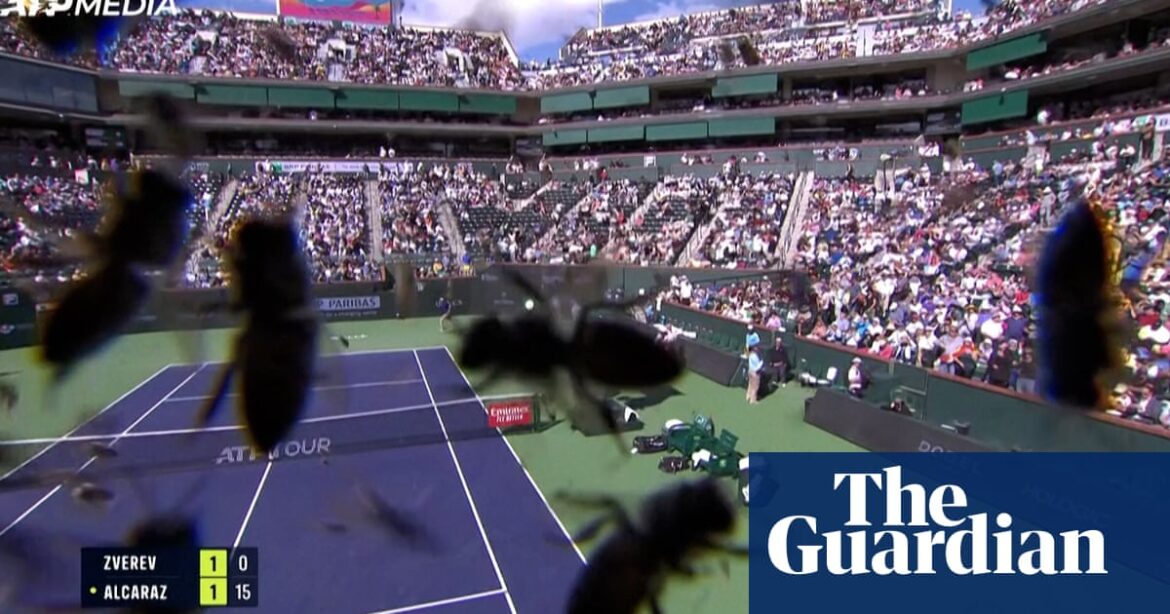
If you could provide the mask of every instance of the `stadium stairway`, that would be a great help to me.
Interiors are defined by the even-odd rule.
[[[718,207],[709,220],[704,224],[695,229],[688,242],[681,252],[676,262],[677,266],[689,266],[697,252],[705,246],[717,218],[729,208],[738,208],[741,204],[740,196],[736,190],[728,190],[720,195]]]
[[[376,178],[371,178],[366,180],[367,212],[367,216],[370,222],[370,252],[376,263],[383,263],[385,256],[382,245],[383,237],[382,217],[380,209],[381,198],[380,181]]]
[[[217,228],[220,220],[227,211],[235,198],[239,185],[238,179],[233,176],[229,176],[227,182],[223,187],[219,195],[211,217],[208,221],[209,228]]]
[[[806,216],[812,188],[815,181],[814,171],[809,170],[798,175],[790,198],[789,209],[781,233],[781,238],[778,244],[776,257],[782,268],[789,268],[794,264],[798,242],[798,238]]]
[[[444,200],[439,204],[439,221],[450,240],[450,244],[454,255],[457,261],[461,261],[467,249],[464,243],[460,226],[455,215],[450,201]]]

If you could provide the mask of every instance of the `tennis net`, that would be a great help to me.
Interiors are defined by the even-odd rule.
[[[539,432],[549,425],[541,410],[543,395],[528,393],[463,399],[305,419],[295,426],[291,434],[268,455],[254,452],[241,425],[207,427],[203,429],[148,430],[124,433],[80,434],[63,438],[0,441],[0,458],[6,459],[0,478],[0,492],[41,487],[74,479],[81,472],[80,480],[93,481],[161,473],[211,470],[267,461],[280,462],[315,459],[326,456],[351,455],[511,434]]]

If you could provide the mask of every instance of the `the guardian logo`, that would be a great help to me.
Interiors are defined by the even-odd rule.
[[[941,572],[959,575],[1105,575],[1105,539],[1101,530],[1070,530],[1054,534],[1044,531],[1015,531],[1011,514],[967,513],[967,493],[957,485],[945,484],[928,492],[922,484],[903,484],[901,465],[873,473],[834,473],[831,490],[848,493],[848,518],[844,526],[858,529],[823,531],[814,515],[786,515],[772,525],[767,537],[767,555],[773,567],[786,575],[806,575],[827,572],[833,575],[933,575]],[[885,513],[877,527],[868,514],[868,496],[884,496]]]
[[[178,13],[174,0],[0,0],[0,17],[66,16],[83,16],[116,17],[174,15]]]

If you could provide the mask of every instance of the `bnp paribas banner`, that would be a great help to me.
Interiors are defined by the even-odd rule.
[[[1154,453],[1053,453],[750,454],[748,471],[750,612],[863,612],[867,614],[901,614],[915,610],[978,614],[1092,613],[1165,611],[1170,578],[1170,456]]]
[[[363,23],[388,24],[392,23],[392,0],[278,0],[279,14],[285,17],[319,20],[334,20]]]

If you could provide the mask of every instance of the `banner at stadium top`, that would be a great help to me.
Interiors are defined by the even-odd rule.
[[[182,9],[223,11],[228,12],[261,15],[275,15],[277,11],[277,0],[176,0],[176,6]]]
[[[1170,131],[1170,114],[1162,114],[1155,117],[1155,128],[1156,132],[1165,132]]]
[[[810,611],[897,614],[918,608],[958,614],[996,612],[1001,614],[1135,612],[1165,610],[1165,589],[1170,580],[1170,534],[1161,526],[1170,515],[1170,477],[1163,469],[1166,455],[1150,453],[824,453],[752,454],[749,458],[748,483],[750,561],[748,586],[751,612]]]
[[[410,162],[342,161],[274,161],[270,162],[255,162],[255,169],[257,173],[269,172],[276,173],[302,173],[308,171],[318,171],[326,173],[354,173],[375,172],[380,168],[385,171],[401,172],[412,166]]]
[[[315,20],[334,20],[372,24],[390,24],[392,20],[392,0],[278,0],[279,16]]]
[[[211,10],[262,15],[277,15],[298,19],[328,21],[334,20],[372,24],[391,24],[393,15],[393,0],[176,0],[176,7],[199,10]]]

